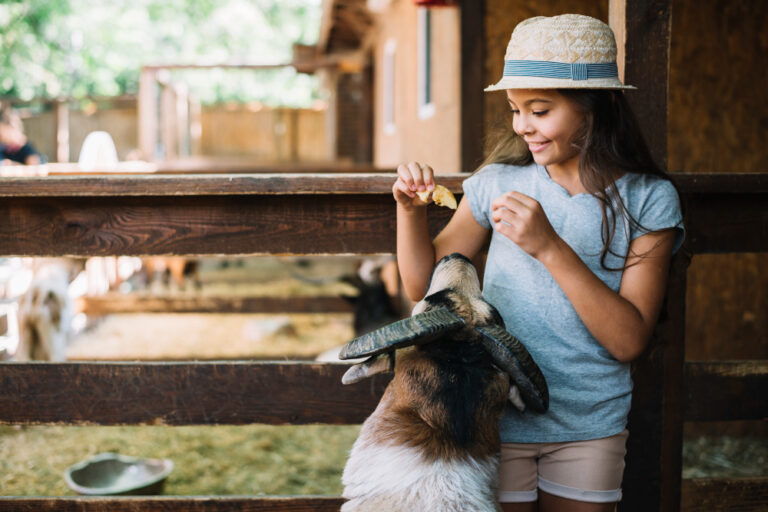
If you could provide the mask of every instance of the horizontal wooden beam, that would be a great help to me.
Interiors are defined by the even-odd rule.
[[[342,387],[340,382],[347,365],[306,362],[187,362],[167,363],[5,363],[0,366],[0,423],[12,424],[59,423],[86,424],[240,424],[251,423],[284,424],[326,423],[335,424],[360,423],[373,409],[389,378],[380,377],[368,383]],[[683,394],[684,419],[690,421],[754,420],[768,418],[768,398],[763,391],[768,388],[768,361],[747,361],[743,362],[686,363]]]
[[[254,158],[218,158],[193,157],[155,162],[120,162],[110,167],[83,170],[77,162],[64,162],[48,163],[35,166],[26,166],[7,170],[5,174],[12,177],[14,172],[19,176],[32,177],[48,177],[75,176],[92,178],[101,176],[144,175],[223,174],[325,174],[329,173],[340,174],[349,174],[394,173],[395,169],[382,168],[367,164],[348,164],[344,162],[332,162],[316,164],[305,164],[293,162],[267,162]]]
[[[353,304],[344,298],[331,296],[271,297],[166,297],[128,295],[115,293],[97,296],[87,296],[79,298],[76,305],[77,310],[88,315],[100,316],[110,314],[149,313],[349,313],[353,312]]]
[[[768,477],[735,478],[707,478],[685,479],[682,482],[681,512],[765,512],[768,501]]]
[[[683,394],[684,420],[690,421],[768,420],[768,360],[754,361],[708,362],[689,362],[685,364]]]
[[[166,512],[323,512],[337,512],[344,502],[343,498],[336,496],[276,496],[260,497],[238,496],[111,497],[0,497],[0,512],[143,512],[159,510]],[[768,476],[747,478],[707,478],[683,479],[682,486],[681,512],[730,512],[736,510],[743,512],[763,511],[768,500]]]
[[[292,202],[299,202],[299,196],[331,196],[346,195],[387,196],[392,201],[392,187],[396,178],[390,173],[322,173],[306,174],[302,173],[254,174],[237,173],[228,175],[202,173],[189,175],[163,174],[137,175],[50,176],[38,177],[4,177],[0,182],[0,197],[11,198],[65,198],[108,197],[113,199],[136,197],[194,197],[202,201],[209,196],[287,196]],[[452,174],[438,177],[438,181],[456,193],[461,192],[461,184],[467,175]]]
[[[19,497],[0,497],[0,512],[187,512],[337,512],[345,500],[337,496],[297,496],[285,497],[279,496],[259,497],[237,496],[189,496],[187,497],[37,497],[33,498]]]
[[[391,195],[392,174],[261,175],[239,174],[235,175],[134,176],[7,178],[0,181],[0,256],[204,255],[267,254],[357,254],[392,253],[395,249],[395,205]],[[760,174],[676,175],[687,211],[688,248],[695,253],[722,252],[768,252],[768,180]],[[435,236],[450,218],[451,210],[432,206],[430,217],[430,235]],[[465,175],[447,175],[438,179],[458,195]]]
[[[0,424],[196,425],[201,424],[359,424],[372,412],[390,377],[381,375],[355,385],[342,386],[341,379],[348,366],[343,364],[288,362],[201,362],[165,363],[1,363],[0,369]]]

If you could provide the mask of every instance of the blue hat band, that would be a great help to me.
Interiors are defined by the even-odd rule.
[[[601,63],[568,63],[544,61],[514,60],[505,60],[503,76],[555,78],[560,79],[569,79],[577,81],[600,78],[618,78],[618,69],[615,62]]]

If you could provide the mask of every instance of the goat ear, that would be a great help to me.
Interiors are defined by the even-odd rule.
[[[445,308],[438,308],[387,325],[381,328],[354,339],[342,348],[339,354],[341,360],[370,356],[414,345],[427,343],[448,332],[454,331],[465,326],[465,322],[460,316]]]
[[[520,395],[527,406],[537,412],[545,412],[548,408],[549,397],[547,384],[539,368],[521,342],[500,326],[496,325],[475,326],[476,331],[481,335],[480,340],[486,351],[490,354],[496,365],[509,374],[513,384],[519,388]]]
[[[345,373],[342,378],[342,384],[346,385],[355,383],[380,373],[389,372],[394,370],[395,357],[394,352],[389,352],[391,353],[374,356],[361,363],[356,364],[350,367]]]

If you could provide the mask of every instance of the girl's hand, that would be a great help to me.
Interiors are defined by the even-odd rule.
[[[492,201],[492,217],[495,223],[494,227],[497,231],[506,236],[527,253],[540,261],[547,252],[555,249],[561,239],[552,226],[539,202],[528,196],[516,191],[510,191]]]
[[[427,203],[420,200],[416,194],[416,191],[433,190],[435,185],[432,168],[427,165],[423,165],[416,162],[411,162],[406,165],[404,164],[399,165],[397,169],[398,178],[393,186],[393,195],[398,204],[407,210],[409,210],[419,207],[426,207]]]

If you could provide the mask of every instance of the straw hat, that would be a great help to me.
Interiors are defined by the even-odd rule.
[[[556,88],[597,89],[636,89],[632,86],[623,85],[619,79],[616,61],[617,49],[613,32],[609,26],[601,21],[584,15],[567,14],[553,17],[533,17],[518,24],[513,31],[506,51],[504,74],[499,82],[486,88],[485,92],[509,89],[552,89]]]

